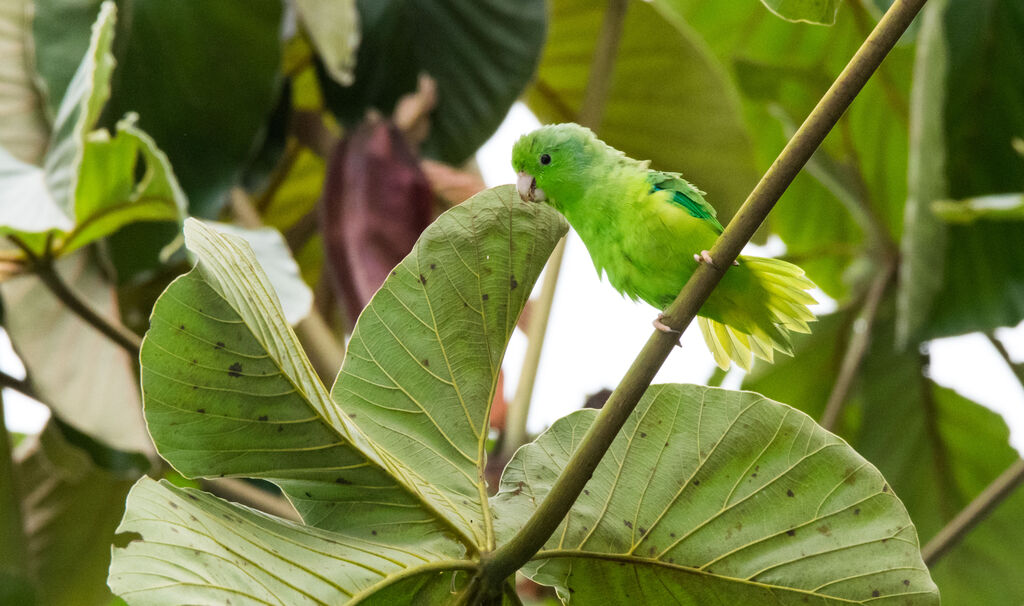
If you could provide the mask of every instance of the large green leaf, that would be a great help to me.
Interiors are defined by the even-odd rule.
[[[429,460],[417,471],[459,515],[453,522],[464,528],[482,545],[494,546],[483,471],[489,426],[488,417],[505,348],[535,280],[555,244],[568,228],[562,217],[548,206],[521,203],[510,185],[474,197],[479,202],[455,207],[425,231],[408,257],[392,273],[362,313],[350,341],[346,361],[332,392],[336,401],[369,436],[401,461]]]
[[[111,471],[98,466],[85,451],[65,439],[57,421],[51,420],[39,435],[28,439],[18,447],[16,477],[28,550],[26,566],[35,589],[36,604],[50,606],[105,606],[111,603],[111,596],[105,582],[115,528],[123,512],[124,499],[140,470]],[[4,604],[28,604],[22,601],[11,601]]]
[[[361,540],[278,519],[222,500],[205,493],[143,478],[133,487],[127,501],[127,511],[118,531],[136,539],[121,549],[115,549],[109,580],[112,590],[131,603],[156,605],[209,604],[273,605],[383,603],[376,594],[396,584],[415,580],[442,589],[449,600],[425,602],[435,604],[455,602],[455,590],[467,581],[464,573],[458,586],[452,577],[451,571],[472,570],[476,563],[421,547],[415,551],[390,547],[375,540]]]
[[[353,85],[346,88],[321,78],[328,107],[347,124],[359,123],[370,106],[389,113],[402,95],[415,90],[418,76],[424,72],[436,80],[438,88],[438,105],[431,115],[431,129],[423,151],[450,163],[462,163],[493,133],[534,72],[545,36],[544,1],[528,0],[511,4],[502,0],[361,0],[357,3],[363,28]]]
[[[34,4],[29,0],[5,0],[0,3],[0,81],[3,85],[0,89],[0,148],[5,149],[20,160],[31,163],[39,160],[45,148],[49,133],[41,98],[36,88],[32,69],[31,42],[31,10]]]
[[[1024,247],[1018,246],[1024,235],[1024,225],[1018,222],[979,221],[966,225],[948,226],[931,212],[935,200],[959,199],[1024,190],[1024,161],[1013,149],[1013,138],[1024,131],[1024,43],[1018,33],[1024,28],[1024,6],[1013,0],[980,0],[976,2],[937,1],[928,5],[919,36],[919,49],[914,75],[915,98],[911,127],[911,160],[900,296],[900,337],[905,340],[948,335],[1015,324],[1024,318]],[[977,111],[977,99],[985,99],[985,111]]]
[[[140,125],[167,154],[189,199],[191,213],[207,217],[215,216],[223,204],[228,189],[235,184],[245,163],[254,151],[275,101],[279,75],[282,2],[278,0],[180,0],[172,3],[159,0],[131,0],[131,20],[121,49],[108,115],[116,116],[137,111]]]
[[[62,100],[83,56],[89,47],[90,39],[90,26],[96,19],[103,0],[50,0],[33,3],[34,16],[31,22],[35,55],[33,63],[38,73],[38,79],[46,104],[47,112],[51,117],[56,115]]]
[[[174,221],[182,216],[186,203],[165,155],[158,149],[151,138],[135,126],[136,116],[129,116],[119,122],[113,135],[102,129],[94,130],[107,99],[114,62],[111,52],[115,21],[115,7],[111,1],[103,5],[94,27],[89,48],[67,90],[56,116],[50,145],[41,168],[21,161],[0,150],[0,173],[4,186],[0,188],[0,233],[16,234],[37,254],[42,254],[51,236],[50,251],[56,256],[67,254],[97,239],[110,235],[128,223],[139,221]]]
[[[903,506],[880,473],[839,438],[819,428],[805,414],[756,394],[685,385],[664,385],[651,387],[596,470],[568,517],[524,571],[536,581],[557,586],[563,598],[584,603],[731,603],[830,604],[849,603],[938,604],[938,593],[920,557],[916,532]],[[519,450],[503,475],[501,490],[495,499],[496,521],[503,537],[509,536],[544,497],[597,413],[585,409],[560,420],[534,443]]]
[[[597,129],[603,139],[632,157],[651,160],[655,169],[679,171],[708,193],[708,199],[720,210],[723,221],[732,215],[757,181],[752,145],[742,120],[737,94],[723,71],[701,41],[683,21],[644,2],[629,2],[603,120]],[[551,3],[551,31],[535,82],[526,95],[530,108],[545,122],[575,121],[580,108],[604,12],[603,4],[574,0],[558,0]]]
[[[157,303],[141,355],[146,419],[160,453],[186,476],[234,475],[265,478],[280,484],[308,524],[365,537],[402,543],[456,535],[473,550],[493,547],[482,474],[488,412],[504,346],[543,263],[567,225],[552,208],[520,203],[509,186],[486,192],[440,217],[423,235],[416,248],[387,281],[357,324],[333,401],[312,370],[283,317],[267,280],[245,243],[191,221],[186,224],[186,244],[199,260],[196,269],[175,281]],[[380,425],[390,415],[397,417],[387,427]],[[416,402],[430,403],[429,415]],[[423,449],[438,457],[422,457]]]
[[[35,276],[25,275],[3,282],[0,287],[4,308],[4,325],[38,395],[66,423],[94,439],[118,450],[151,453],[153,448],[142,417],[134,357],[75,314]],[[99,313],[110,321],[119,321],[117,295],[112,284],[104,277],[96,260],[88,251],[80,251],[56,262],[56,269],[67,284]]]

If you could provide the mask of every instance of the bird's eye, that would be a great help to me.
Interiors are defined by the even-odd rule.
[[[551,160],[551,158],[549,154],[545,153],[540,155],[539,160],[542,165],[546,165],[550,164]]]

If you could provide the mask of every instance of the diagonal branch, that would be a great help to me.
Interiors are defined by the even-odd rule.
[[[975,526],[986,518],[990,513],[997,506],[1024,482],[1024,459],[1018,459],[990,484],[922,548],[922,555],[925,563],[930,567],[935,565],[947,552],[958,544]]]
[[[1016,362],[1013,360],[1004,344],[999,338],[995,336],[994,332],[986,332],[985,335],[993,346],[997,351],[1010,369],[1015,375],[1022,386],[1024,386],[1024,363]]]
[[[710,252],[718,267],[729,267],[766,217],[777,201],[844,112],[922,7],[926,0],[896,0],[757,185]],[[650,338],[606,404],[545,499],[515,537],[484,559],[474,581],[483,595],[499,593],[503,582],[539,550],[565,517],[596,467],[674,346],[675,336],[657,330]],[[671,328],[681,331],[689,325],[724,273],[710,264],[702,264],[667,310],[663,322]]]

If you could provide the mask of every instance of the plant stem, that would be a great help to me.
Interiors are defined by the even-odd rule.
[[[985,335],[993,346],[1004,360],[1007,365],[1015,375],[1022,386],[1024,386],[1024,364],[1013,361],[1013,360],[1002,341],[997,338],[992,332],[986,332]]]
[[[721,268],[729,267],[766,217],[777,201],[923,6],[926,0],[896,0],[757,185],[710,252],[716,264],[702,264],[666,311],[663,322],[679,332],[688,326],[723,274]],[[677,335],[656,331],[648,340],[547,495],[523,527],[511,540],[483,559],[476,579],[485,594],[499,592],[501,584],[539,550],[565,517],[596,467],[674,346]]]
[[[540,297],[529,320],[528,343],[517,388],[509,408],[505,434],[503,438],[502,453],[507,460],[527,439],[526,425],[552,304],[563,259],[566,239],[564,237],[557,245],[549,259]],[[577,119],[579,124],[597,130],[602,120],[629,0],[608,0],[599,36],[592,61],[582,103]]]
[[[828,399],[820,424],[824,429],[833,430],[848,396],[862,360],[870,345],[872,329],[879,305],[895,272],[896,264],[891,262],[879,273],[871,284],[865,298],[858,318],[854,321],[851,329],[853,333],[843,357],[839,374]]]
[[[35,392],[30,383],[27,379],[18,379],[4,372],[0,371],[0,388],[11,388],[32,399],[39,400],[39,396]]]
[[[41,257],[36,255],[27,245],[14,235],[8,235],[8,239],[22,250],[33,272],[53,294],[65,304],[70,310],[137,359],[141,345],[141,338],[118,321],[109,319],[92,308],[90,304],[75,293],[64,281],[55,267],[54,259],[48,255]],[[45,247],[50,251],[50,241]]]
[[[515,394],[509,406],[505,433],[502,446],[502,455],[506,460],[511,458],[517,448],[526,442],[527,435],[526,424],[547,327],[565,248],[566,238],[562,238],[556,246],[549,259],[539,298],[531,309],[527,334],[528,342]]]
[[[1024,459],[1018,459],[990,484],[926,544],[922,550],[922,555],[926,565],[933,566],[951,549],[957,545],[975,526],[986,518],[990,512],[1024,482]]]

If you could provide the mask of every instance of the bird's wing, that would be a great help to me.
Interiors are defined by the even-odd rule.
[[[720,234],[724,229],[716,217],[716,210],[703,197],[702,192],[687,181],[678,173],[674,173],[655,171],[648,171],[648,179],[653,191],[669,191],[673,194],[669,201],[685,210],[692,216],[706,221]]]

